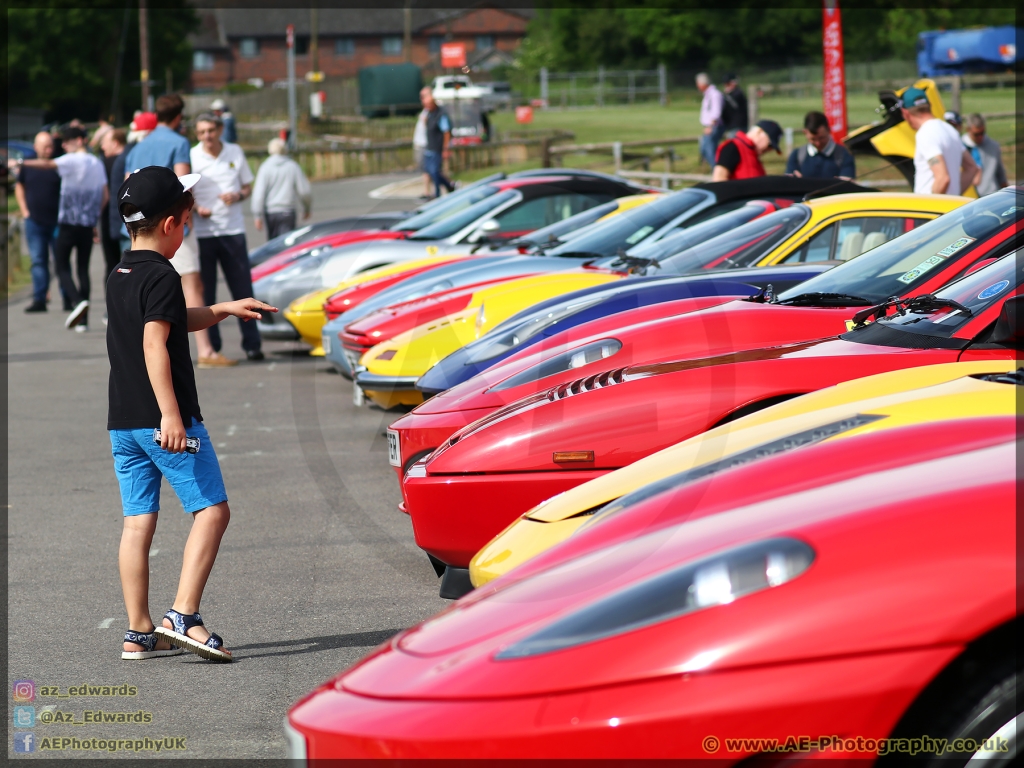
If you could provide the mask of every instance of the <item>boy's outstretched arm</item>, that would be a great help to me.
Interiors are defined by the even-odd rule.
[[[162,320],[154,320],[146,323],[144,327],[143,349],[148,375],[161,412],[161,448],[174,453],[182,453],[186,448],[186,433],[173,388],[170,361],[166,345],[170,330],[170,323]]]
[[[188,309],[188,331],[192,332],[205,329],[231,316],[239,317],[244,320],[261,319],[261,315],[258,310],[278,312],[278,308],[252,298],[219,303],[208,307],[197,307]]]

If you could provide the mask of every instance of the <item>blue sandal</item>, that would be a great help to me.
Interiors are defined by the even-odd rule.
[[[221,649],[224,645],[221,637],[212,632],[204,644],[188,636],[187,631],[196,626],[205,626],[201,616],[198,612],[190,615],[180,613],[172,609],[165,614],[164,618],[169,619],[174,627],[173,631],[162,626],[155,627],[154,632],[164,637],[177,648],[186,650],[196,654],[208,660],[220,662],[229,662],[233,660],[231,654]]]
[[[179,655],[184,652],[181,648],[173,647],[166,649],[155,649],[158,638],[156,631],[145,633],[129,630],[124,635],[124,642],[141,645],[146,650],[140,651],[122,651],[121,660],[141,660],[153,658]]]

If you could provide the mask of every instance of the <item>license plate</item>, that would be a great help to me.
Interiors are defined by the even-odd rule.
[[[365,401],[365,396],[363,390],[357,385],[353,383],[353,403],[355,407],[362,407]]]
[[[330,333],[326,333],[322,335],[322,344],[325,354],[331,354],[332,345],[332,337]]]
[[[344,350],[344,354],[349,365],[350,371],[354,373],[358,367],[360,356],[348,350]]]
[[[400,445],[398,433],[388,428],[386,432],[388,447],[388,455],[389,463],[393,466],[398,467],[402,466]]]

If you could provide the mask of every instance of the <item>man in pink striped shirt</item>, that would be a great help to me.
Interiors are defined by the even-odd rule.
[[[723,132],[723,126],[721,118],[723,105],[723,95],[710,80],[707,74],[702,72],[696,76],[696,84],[698,89],[703,95],[699,119],[703,129],[703,134],[700,147],[701,155],[708,163],[710,168],[714,168],[717,146]]]

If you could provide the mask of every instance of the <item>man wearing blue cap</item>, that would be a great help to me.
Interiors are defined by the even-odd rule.
[[[934,116],[925,91],[911,86],[903,93],[900,106],[903,118],[916,134],[914,162],[915,170],[914,192],[920,194],[944,194],[959,195],[973,184],[979,169],[970,154],[965,148],[956,129],[943,120]]]

